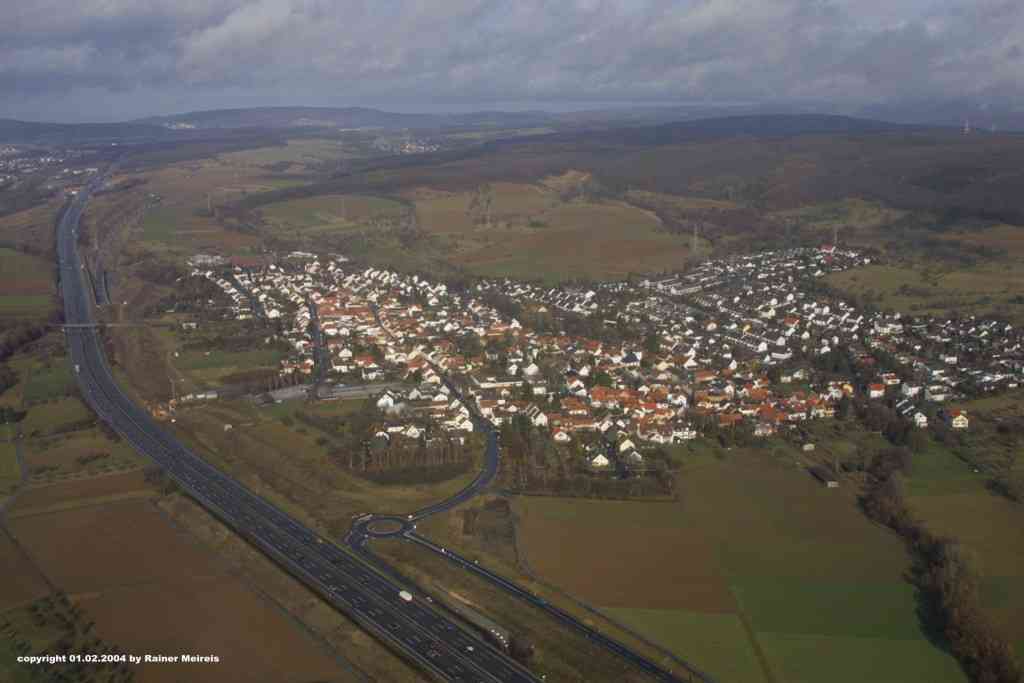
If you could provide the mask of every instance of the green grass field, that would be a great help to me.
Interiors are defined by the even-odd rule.
[[[1006,634],[1024,657],[1024,568],[1019,560],[1024,554],[1024,507],[994,494],[987,487],[991,474],[983,470],[978,472],[952,450],[930,439],[922,451],[914,454],[911,472],[903,481],[911,509],[933,533],[956,539],[971,552],[982,578],[984,604],[999,629]],[[1019,446],[1014,447],[996,433],[997,420],[1024,414],[1020,392],[991,396],[962,404],[972,416],[971,429],[963,437],[968,445],[966,451],[980,457],[1008,463],[1016,456],[1019,463]],[[832,423],[809,423],[822,450],[852,449],[842,454],[856,458],[856,452],[875,452],[886,445],[855,425],[836,421]],[[864,602],[894,604],[905,603],[909,596],[882,601],[864,597]],[[855,602],[841,609],[854,616],[859,612]],[[802,612],[798,601],[793,607],[790,616],[797,618]],[[828,635],[872,635],[863,633],[832,632],[821,630]],[[764,630],[772,631],[775,627],[768,623]],[[740,590],[745,604],[748,596]],[[895,617],[888,623],[897,624]]]
[[[0,317],[23,319],[32,319],[43,318],[48,315],[53,305],[52,297],[46,295],[0,295]]]
[[[222,154],[218,157],[227,164],[239,166],[267,165],[282,162],[301,164],[315,164],[352,156],[346,145],[340,141],[327,139],[289,139],[285,145],[259,148]]]
[[[630,273],[682,267],[689,256],[690,239],[662,231],[660,222],[654,214],[625,203],[584,199],[568,199],[558,191],[565,185],[573,187],[578,174],[570,174],[535,184],[503,182],[490,184],[490,191],[444,192],[423,188],[402,195],[414,204],[420,226],[435,239],[428,245],[437,259],[480,275],[496,277],[506,276],[550,282],[576,278],[608,279],[621,277]],[[389,251],[376,257],[385,261],[396,256]],[[490,197],[490,212],[484,209]]]
[[[55,197],[47,203],[0,217],[0,241],[29,248],[47,250],[53,245],[55,233],[53,228],[56,215],[63,203],[63,199]],[[53,265],[47,262],[45,273],[52,273]]]
[[[879,582],[822,581],[799,575],[792,577],[733,577],[733,589],[743,610],[749,617],[756,631],[813,635],[911,640],[923,637],[915,611],[914,588],[903,581]]]
[[[325,195],[310,198],[300,199],[268,205],[262,209],[263,218],[271,225],[271,231],[298,231],[304,234],[308,233],[319,234],[327,232],[359,229],[367,227],[368,222],[375,218],[400,216],[404,208],[400,202],[378,197],[354,195]]]
[[[467,140],[485,140],[501,138],[501,139],[522,136],[538,135],[555,132],[555,129],[544,127],[532,127],[530,128],[498,129],[494,129],[460,132],[447,135],[448,138],[458,140],[462,139]]]
[[[0,441],[0,496],[5,496],[10,494],[20,481],[20,468],[17,461],[15,444],[5,441]],[[7,438],[7,434],[3,434],[3,438]]]
[[[216,351],[206,352],[183,352],[174,361],[175,366],[184,371],[223,369],[233,370],[242,369],[252,369],[258,367],[276,366],[281,357],[281,352],[274,350],[251,350],[253,351],[233,352]]]
[[[973,472],[972,467],[946,449],[933,442],[926,451],[914,455],[911,476],[906,479],[906,490],[912,496],[928,495],[943,495],[968,490],[974,490],[985,482],[987,475]]]
[[[74,383],[74,378],[71,369],[64,358],[54,358],[49,368],[36,367],[31,372],[30,378],[24,392],[24,399],[30,403],[66,396]]]
[[[848,198],[841,201],[822,204],[817,204],[772,214],[778,219],[794,221],[799,225],[808,227],[822,232],[824,237],[832,234],[833,230],[837,228],[841,240],[848,244],[858,244],[878,238],[876,230],[901,218],[906,212],[885,206],[877,202],[856,198]]]
[[[280,419],[291,416],[300,411],[317,415],[336,417],[358,412],[362,408],[364,401],[361,399],[349,400],[323,401],[312,403],[301,400],[292,400],[260,408],[258,412],[261,416],[271,416]]]
[[[714,672],[716,679],[733,683],[761,683],[768,680],[746,635],[741,619],[734,614],[706,614],[681,610],[667,610],[616,608],[603,608],[604,612],[662,646],[707,672]]]
[[[1018,600],[1024,598],[1024,566],[1020,561],[1024,554],[1024,506],[994,494],[985,488],[984,481],[976,481],[945,492],[922,495],[911,495],[910,502],[912,508],[927,524],[933,532],[956,538],[976,555],[977,564],[983,576],[997,581],[1001,580],[1018,594]],[[1014,630],[1019,640],[1024,640],[1024,611],[1018,617]]]
[[[818,683],[825,681],[832,683],[906,683],[912,681],[935,683],[966,683],[967,679],[954,659],[925,640],[897,640],[881,638],[825,636],[785,633],[759,633],[758,638],[777,680],[787,683]]]
[[[937,267],[932,263],[913,263],[893,265],[873,265],[825,276],[826,282],[846,294],[874,303],[883,309],[889,309],[916,315],[933,315],[942,316],[960,312],[967,312],[977,315],[1001,315],[1015,321],[1024,321],[1024,306],[1014,301],[1024,293],[1024,267],[1019,258],[1008,260],[986,260],[972,266],[953,267],[949,266]]]
[[[628,617],[632,625],[724,682],[747,670],[744,680],[769,680],[755,653],[765,651],[773,680],[788,683],[875,679],[855,677],[887,666],[897,673],[881,680],[965,681],[955,661],[925,638],[918,621],[913,588],[904,580],[910,559],[899,537],[870,523],[858,509],[853,489],[826,490],[794,463],[794,457],[782,451],[732,451],[715,454],[705,451],[684,453],[677,503],[643,503],[517,498],[521,549],[538,575],[587,601]],[[704,634],[709,640],[706,657],[687,642]],[[869,643],[877,643],[877,663],[861,662]],[[824,675],[830,667],[840,670],[834,678]],[[813,643],[823,644],[818,655]]]
[[[66,397],[32,405],[22,424],[23,432],[29,435],[38,433],[43,435],[51,433],[70,423],[80,422],[90,418],[94,415],[78,398]]]
[[[169,241],[174,239],[182,219],[181,210],[173,207],[158,207],[147,211],[142,223],[142,239],[146,241],[163,242]]]
[[[689,255],[689,242],[682,237],[662,232],[657,217],[626,204],[575,201],[560,204],[536,216],[547,227],[537,228],[517,228],[486,232],[488,243],[476,249],[458,254],[451,260],[477,274],[497,277],[506,276],[552,282],[565,279],[580,278],[606,279],[623,277],[629,273],[683,267]]]
[[[0,291],[4,292],[5,296],[22,295],[45,295],[53,291],[53,265],[35,256],[4,247],[0,249]]]
[[[33,438],[25,441],[25,458],[30,474],[39,474],[47,479],[60,479],[71,475],[108,473],[133,468],[148,462],[125,441],[111,442],[96,426],[71,433],[56,436]]]

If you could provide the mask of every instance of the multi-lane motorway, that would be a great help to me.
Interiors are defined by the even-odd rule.
[[[92,304],[84,288],[83,269],[76,248],[78,221],[96,181],[68,206],[58,228],[58,253],[66,322],[67,343],[83,397],[97,413],[138,450],[162,466],[179,485],[214,514],[350,618],[435,678],[445,681],[516,682],[538,681],[530,672],[420,599],[417,590],[380,574],[194,454],[124,394],[114,380],[102,350],[102,343],[93,324]],[[398,594],[406,588],[414,594],[411,601],[403,600]]]
[[[449,549],[440,546],[416,533],[416,521],[450,509],[472,498],[487,488],[498,472],[500,450],[496,431],[492,425],[447,377],[444,370],[428,357],[427,361],[442,379],[449,390],[469,411],[475,427],[486,435],[483,465],[479,474],[464,488],[449,498],[403,517],[366,514],[355,522],[346,539],[347,543],[355,552],[393,576],[400,576],[369,549],[369,541],[375,537],[397,538],[416,543],[425,549],[440,555],[464,570],[476,575],[512,596],[536,608],[563,625],[576,631],[596,645],[623,658],[656,680],[666,683],[680,683],[684,680],[692,682],[715,683],[711,677],[694,666],[676,657],[672,657],[679,674],[634,651],[619,641],[606,635],[562,609],[510,580]],[[393,336],[382,319],[378,307],[372,306],[377,323],[389,336]]]
[[[469,405],[476,426],[487,435],[482,471],[466,488],[446,500],[401,517],[367,515],[355,522],[346,540],[351,553],[328,541],[190,451],[123,393],[111,375],[94,322],[92,304],[84,286],[84,271],[77,252],[77,229],[81,213],[97,180],[68,206],[58,228],[58,251],[68,347],[83,397],[97,413],[138,450],[158,463],[180,486],[214,514],[350,618],[437,679],[445,681],[474,681],[482,683],[538,681],[529,671],[428,604],[420,590],[368,550],[371,537],[394,536],[419,544],[530,604],[661,681],[676,683],[683,679],[519,586],[414,533],[416,521],[466,502],[488,486],[495,477],[499,462],[499,448],[494,428]],[[687,680],[711,681],[707,676],[684,663],[680,668]],[[450,390],[461,399],[459,390],[445,379]],[[412,601],[401,598],[401,591],[412,592]]]

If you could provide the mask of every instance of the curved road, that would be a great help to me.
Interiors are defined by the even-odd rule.
[[[418,598],[406,602],[397,595],[402,589],[418,590],[389,579],[330,542],[199,457],[154,422],[150,415],[126,396],[114,380],[102,350],[102,343],[95,329],[91,302],[86,294],[76,242],[78,222],[91,193],[103,178],[91,182],[67,208],[58,227],[58,252],[68,348],[83,397],[96,412],[140,452],[154,460],[187,492],[215,515],[351,619],[437,679],[443,681],[531,683],[538,681],[530,672]]]
[[[391,575],[402,578],[367,546],[372,538],[400,538],[414,543],[445,558],[465,570],[475,574],[507,593],[537,608],[564,625],[575,630],[597,645],[621,657],[657,680],[672,683],[699,681],[703,683],[716,683],[709,675],[684,662],[679,665],[685,679],[678,677],[674,672],[635,652],[624,644],[589,626],[572,615],[512,581],[446,548],[440,546],[415,532],[416,522],[426,517],[449,510],[481,493],[497,475],[500,457],[497,434],[493,424],[479,413],[476,408],[449,379],[445,371],[428,358],[428,362],[456,398],[469,410],[476,429],[486,434],[483,469],[472,482],[448,499],[404,516],[367,514],[357,519],[346,538],[346,542],[353,550]],[[381,320],[378,307],[371,307],[378,323],[388,336],[394,337]]]
[[[102,177],[90,183],[67,208],[58,228],[58,251],[68,346],[83,397],[96,412],[140,452],[154,460],[187,492],[214,514],[351,619],[437,679],[445,681],[534,683],[538,680],[529,671],[422,600],[423,593],[368,549],[371,537],[395,536],[420,544],[538,608],[663,682],[676,683],[683,679],[503,577],[433,543],[413,532],[417,520],[454,508],[483,491],[496,476],[500,457],[496,432],[435,365],[446,385],[470,411],[476,428],[487,435],[483,468],[470,484],[450,498],[402,517],[369,514],[357,519],[345,540],[350,549],[367,563],[336,546],[190,451],[123,393],[115,381],[106,362],[83,281],[84,271],[77,252],[77,227],[85,204]],[[684,667],[687,680],[712,681],[707,676],[691,667]],[[411,601],[402,600],[398,594],[409,589],[416,597]],[[389,521],[386,532],[374,531],[374,524]]]

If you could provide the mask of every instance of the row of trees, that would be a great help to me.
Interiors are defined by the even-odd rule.
[[[604,471],[594,471],[587,466],[582,436],[577,435],[571,444],[562,446],[555,444],[548,432],[535,428],[524,416],[518,416],[501,426],[502,467],[499,473],[499,481],[505,489],[527,494],[603,498],[642,498],[670,496],[674,491],[674,476],[667,466],[667,455],[648,452],[645,463],[649,469],[634,471],[615,462],[616,455],[611,453],[612,464]],[[599,436],[593,435],[591,445],[598,447],[593,453],[606,451],[606,446]]]
[[[18,374],[4,362],[26,346],[40,339],[46,334],[47,325],[39,323],[19,324],[6,331],[0,339],[0,395],[20,382]],[[0,422],[13,421],[20,419],[19,415],[24,416],[11,409],[4,409],[0,416]]]
[[[343,467],[379,480],[383,483],[402,483],[406,479],[426,478],[432,480],[446,479],[463,472],[484,446],[480,435],[469,434],[464,444],[428,422],[415,422],[421,433],[417,439],[396,434],[386,437],[378,434],[384,424],[374,402],[368,399],[358,411],[343,417],[326,416],[304,411],[295,413],[295,419],[323,434],[318,440],[319,444],[327,448],[330,456]],[[393,473],[386,477],[381,473]]]
[[[913,579],[926,605],[924,617],[931,628],[944,639],[950,650],[973,681],[980,683],[1019,683],[1022,673],[1009,642],[995,628],[981,607],[979,576],[968,555],[960,545],[951,539],[934,536],[909,510],[904,496],[902,476],[909,471],[910,455],[905,448],[891,448],[878,453],[871,464],[866,492],[861,501],[864,510],[870,518],[894,530],[904,538],[913,555],[915,563]]]
[[[124,651],[98,637],[95,632],[95,623],[78,604],[71,602],[62,590],[32,602],[21,614],[8,614],[0,623],[0,636],[11,644],[12,650],[19,656],[41,656],[85,653],[98,655],[119,654]],[[121,683],[132,680],[134,675],[128,662],[65,662],[46,666],[20,665],[15,677],[19,680],[62,682],[89,681],[96,683]],[[49,641],[47,645],[39,647],[41,632]]]
[[[6,361],[20,349],[41,338],[47,332],[46,324],[36,323],[34,324],[20,324],[6,331],[0,339],[0,363]]]
[[[150,316],[159,315],[168,310],[193,314],[202,319],[221,318],[231,301],[220,287],[205,277],[201,276],[187,276],[174,283],[173,290],[165,296],[147,308],[145,315]],[[211,300],[217,303],[213,306],[209,305]]]

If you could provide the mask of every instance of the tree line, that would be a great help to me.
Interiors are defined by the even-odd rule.
[[[909,472],[911,456],[905,448],[894,447],[878,453],[869,467],[866,491],[860,502],[869,518],[897,532],[906,542],[914,560],[912,580],[925,604],[924,617],[927,626],[940,635],[971,679],[977,683],[1020,683],[1022,671],[1009,642],[996,628],[982,609],[979,574],[961,545],[952,539],[934,535],[911,512],[906,502],[903,487],[903,475]]]
[[[422,432],[417,439],[394,434],[387,437],[378,434],[386,424],[372,399],[367,399],[356,413],[343,417],[318,415],[307,411],[296,411],[294,419],[322,433],[316,442],[328,450],[329,457],[345,469],[380,483],[418,483],[442,481],[465,472],[483,447],[481,435],[469,434],[464,443],[427,422],[413,422]],[[285,417],[285,424],[293,423],[293,418]]]

